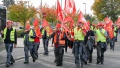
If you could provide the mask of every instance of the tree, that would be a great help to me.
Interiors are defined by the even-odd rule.
[[[40,13],[40,17],[42,17],[42,14],[43,12],[46,13],[46,19],[49,23],[50,21],[50,24],[55,24],[52,22],[57,22],[57,16],[56,7],[55,6],[49,7],[46,3],[42,8],[42,10],[40,6],[39,10],[40,9],[39,15]]]
[[[85,17],[86,21],[90,21],[88,22],[93,23],[96,18],[94,18],[96,17],[89,14],[86,14]]]
[[[106,16],[110,17],[113,21],[117,20],[118,16],[119,14],[120,16],[120,7],[119,9],[120,5],[120,0],[95,0],[94,4],[92,5],[92,9],[94,12],[94,13],[98,18],[98,19],[102,21]]]
[[[9,15],[8,13],[8,18],[13,21],[17,22],[21,22],[22,25],[23,23],[25,28],[25,22],[31,18],[35,16],[36,12],[36,9],[32,6],[27,6],[25,5],[27,4],[22,1],[21,1],[17,4],[15,4],[8,7]]]

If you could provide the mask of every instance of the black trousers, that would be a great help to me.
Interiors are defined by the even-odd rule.
[[[63,61],[63,57],[64,51],[63,47],[58,47],[54,49],[55,58],[56,62],[56,64],[62,64]]]
[[[97,42],[97,62],[99,62],[103,63],[104,61],[104,52],[106,51],[107,47],[105,42]]]

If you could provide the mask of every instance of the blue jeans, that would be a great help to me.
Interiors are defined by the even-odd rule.
[[[75,50],[74,54],[75,58],[75,62],[76,66],[80,66],[80,61],[82,65],[83,61],[83,47],[81,47],[85,44],[82,42],[74,42],[74,52]]]
[[[30,53],[33,59],[36,59],[37,57],[35,54],[35,52],[33,48],[33,45],[35,44],[31,43],[29,45],[25,45],[24,47],[25,57],[25,61],[28,62],[29,62],[29,56],[28,52],[30,51]]]
[[[43,39],[44,53],[47,54],[48,54],[48,49],[49,39]]]
[[[97,62],[99,62],[103,63],[104,61],[104,53],[107,49],[106,43],[104,42],[97,42]]]
[[[35,42],[33,47],[35,52],[35,54],[37,57],[38,59],[38,51],[40,43],[41,42]]]
[[[12,55],[13,45],[13,44],[6,43],[8,44],[6,44],[5,42],[5,46],[7,54],[7,58],[6,63],[10,63],[10,62],[14,61],[14,59]]]

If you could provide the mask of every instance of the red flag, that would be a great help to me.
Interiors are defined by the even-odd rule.
[[[118,23],[116,24],[120,23],[120,19],[119,17],[116,23]]]
[[[39,25],[37,17],[34,21],[33,25],[34,27]]]
[[[120,29],[120,18],[119,17],[117,21],[116,22],[116,23],[119,27]]]
[[[45,20],[43,20],[42,23],[42,27],[44,27],[48,25],[49,25],[47,21]]]
[[[62,10],[62,9],[58,0],[57,1],[57,16],[58,20],[62,22],[64,18],[64,16]]]
[[[69,16],[68,16],[64,19],[64,23],[63,21],[64,25],[67,24],[66,26],[63,27],[69,28],[66,30],[69,30],[70,29],[70,27],[71,29],[74,24],[74,20]]]
[[[74,13],[76,12],[76,8],[74,0],[65,0],[65,5],[64,9],[67,14]]]
[[[81,10],[78,16],[78,22],[80,22],[84,23],[84,26],[83,26],[86,31],[90,30],[89,29],[89,26],[84,17],[83,12],[82,14]]]
[[[111,20],[107,17],[104,19],[105,24],[108,24]]]
[[[36,35],[40,37],[41,37],[41,34],[39,26],[38,19],[36,18],[33,23],[33,24],[35,31]]]
[[[114,31],[112,27],[112,23],[113,24],[111,20],[107,25],[106,23],[105,30],[108,31],[109,35],[111,39],[114,37]]]
[[[35,26],[35,30],[36,36],[41,37],[42,35],[40,31],[40,29],[38,25],[36,28]]]
[[[48,33],[50,36],[52,33],[52,29],[46,20],[43,20],[42,25],[42,26]]]

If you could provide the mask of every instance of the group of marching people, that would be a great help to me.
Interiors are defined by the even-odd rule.
[[[47,29],[42,28],[40,29],[41,33],[40,35],[36,34],[36,28],[31,29],[30,26],[31,25],[27,25],[23,34],[22,34],[24,41],[24,46],[25,60],[24,64],[28,64],[29,62],[29,52],[28,54],[29,50],[34,62],[35,62],[38,57],[38,51],[40,44],[40,39],[42,38],[44,50],[44,55],[48,56],[49,52],[48,49],[49,39],[52,39],[52,46],[54,46],[54,50],[55,60],[56,66],[62,66],[63,62],[64,49],[65,47],[65,52],[67,52],[67,49],[68,47],[72,49],[72,52],[75,58],[75,62],[76,68],[80,68],[80,66],[83,67],[83,64],[87,64],[87,62],[92,63],[92,57],[93,49],[96,48],[97,52],[97,62],[95,63],[100,64],[100,63],[103,64],[104,62],[104,53],[107,49],[107,46],[109,42],[110,44],[110,49],[114,50],[115,44],[116,40],[117,42],[117,37],[118,29],[117,25],[113,25],[114,33],[114,37],[112,38],[109,37],[109,33],[104,29],[104,25],[103,23],[99,23],[97,26],[91,25],[89,25],[90,27],[89,31],[85,31],[84,24],[83,22],[79,22],[71,28],[70,27],[69,31],[68,31],[63,28],[61,23],[57,23],[53,32],[51,35],[45,30]],[[14,44],[15,44],[14,47],[16,47],[17,43],[17,36],[16,29],[12,27],[12,25],[10,21],[8,21],[5,29],[3,30],[5,31],[1,31],[3,39],[4,39],[5,47],[7,52],[7,56],[6,65],[8,67],[15,62],[15,61],[12,55],[13,45]]]
[[[87,64],[87,62],[92,63],[92,57],[93,49],[95,49],[96,47],[97,53],[97,60],[96,64],[101,64],[99,63],[103,64],[104,62],[104,54],[107,49],[107,45],[110,44],[110,50],[111,48],[114,52],[115,43],[117,40],[118,27],[117,25],[113,25],[114,32],[113,30],[114,37],[112,38],[109,37],[109,35],[108,31],[105,30],[104,25],[103,23],[99,23],[99,24],[95,26],[93,25],[88,25],[90,26],[90,30],[89,31],[85,31],[85,28],[83,27],[84,23],[82,22],[78,22],[74,27],[69,30],[71,31],[65,31],[67,30],[63,29],[60,23],[57,24],[53,34],[50,36],[53,38],[52,45],[54,42],[54,48],[55,60],[56,66],[62,66],[63,59],[64,49],[65,47],[65,52],[67,52],[66,46],[67,47],[68,45],[70,49],[71,47],[72,49],[72,53],[74,54],[75,60],[76,68],[83,67],[83,64]],[[66,45],[67,42],[67,46]]]

